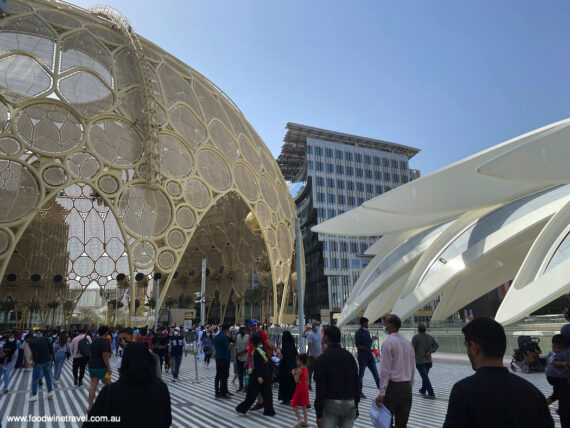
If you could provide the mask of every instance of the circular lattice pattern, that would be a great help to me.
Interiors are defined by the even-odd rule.
[[[264,175],[260,179],[260,185],[261,191],[266,201],[272,210],[277,210],[277,195],[272,183],[270,179]]]
[[[184,193],[189,203],[196,208],[201,209],[205,208],[209,205],[211,198],[210,193],[206,185],[201,181],[197,179],[189,179],[184,185]]]
[[[200,174],[209,185],[216,190],[221,191],[227,190],[231,185],[231,174],[229,169],[222,157],[213,150],[206,149],[202,149],[196,153],[196,160]]]
[[[9,233],[5,230],[0,230],[0,255],[4,254],[8,249],[10,245],[11,241],[11,238]]]
[[[110,194],[114,194],[119,188],[119,184],[116,178],[112,176],[108,175],[105,175],[100,178],[99,182],[99,186],[101,190],[105,193]]]
[[[115,270],[115,262],[109,257],[105,256],[97,259],[95,266],[96,273],[100,276],[106,277],[107,276],[111,276]]]
[[[194,225],[195,217],[193,211],[189,207],[183,206],[178,209],[176,214],[176,218],[179,225],[185,228],[190,228]]]
[[[255,201],[258,197],[258,184],[254,174],[251,171],[246,165],[241,163],[237,163],[234,167],[234,179],[238,188],[244,195],[247,199],[251,201]]]
[[[276,236],[274,231],[272,228],[268,228],[267,231],[266,235],[268,246],[271,247],[275,246],[276,240]]]
[[[151,264],[154,260],[156,253],[155,249],[151,242],[147,241],[139,241],[134,244],[133,250],[133,258],[136,264],[140,266],[147,266]]]
[[[118,212],[123,219],[124,225],[132,234],[142,237],[150,237],[158,235],[164,232],[170,223],[171,219],[171,207],[166,196],[159,189],[152,189],[144,184],[134,184],[126,187],[121,195],[119,199]]]
[[[80,122],[74,114],[65,108],[61,106],[49,103],[41,103],[32,105],[22,110],[16,119],[16,127],[18,132],[22,137],[24,142],[32,149],[40,153],[48,155],[58,155],[65,154],[75,149],[81,144],[83,136],[83,128]]]
[[[0,222],[10,222],[21,218],[27,214],[36,204],[38,199],[39,191],[38,185],[33,175],[26,167],[19,163],[12,161],[0,159],[0,199],[4,207],[0,212]]]
[[[269,210],[264,202],[259,202],[256,206],[257,219],[258,219],[260,225],[264,228],[268,226],[270,221],[270,215]]]
[[[176,258],[173,252],[168,250],[164,250],[159,256],[158,261],[160,267],[165,270],[170,270],[174,265]]]
[[[184,244],[185,240],[185,236],[183,232],[179,229],[175,229],[170,232],[169,232],[167,240],[169,244],[171,247],[176,249],[181,248]]]
[[[118,167],[125,167],[133,165],[141,158],[144,147],[142,139],[136,131],[129,125],[125,122],[119,119],[105,119],[95,122],[89,129],[89,136],[88,143],[96,154],[112,165]]]
[[[15,155],[21,150],[20,143],[16,140],[12,138],[6,137],[4,138],[0,138],[0,154],[9,155]]]
[[[159,137],[160,163],[161,167],[161,172],[166,175],[173,178],[183,178],[191,174],[194,168],[194,162],[191,154],[187,147],[177,139],[169,135],[161,134]]]
[[[290,239],[289,234],[287,228],[283,224],[279,224],[277,231],[277,243],[281,257],[284,261],[290,259],[291,251],[292,251]]]
[[[166,189],[169,194],[170,195],[176,198],[180,196],[182,192],[182,189],[179,183],[175,181],[169,181],[166,186]]]
[[[42,174],[44,181],[49,185],[55,187],[63,185],[67,180],[67,175],[65,171],[62,167],[58,166],[50,166],[45,168]]]
[[[89,179],[94,177],[97,173],[99,169],[99,163],[95,157],[87,153],[82,152],[78,152],[71,155],[68,160],[68,166],[69,170],[75,177],[83,179]]]
[[[4,130],[5,129],[10,117],[9,116],[9,112],[8,108],[4,104],[0,102],[0,132]]]
[[[207,138],[207,134],[205,126],[202,123],[190,109],[180,104],[174,107],[170,112],[170,120],[173,126],[178,132],[192,147],[197,148],[205,142]]]
[[[210,127],[210,131],[214,143],[227,158],[228,160],[233,161],[237,160],[239,156],[239,152],[238,147],[234,139],[221,123],[214,121]]]
[[[261,158],[259,156],[258,152],[252,144],[244,135],[240,135],[238,142],[239,144],[241,154],[244,159],[249,162],[249,164],[253,167],[256,172],[260,172],[262,168]]]

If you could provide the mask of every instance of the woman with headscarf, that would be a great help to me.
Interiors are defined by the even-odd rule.
[[[105,386],[101,390],[88,416],[107,416],[109,422],[105,423],[85,422],[82,427],[115,427],[159,428],[170,427],[172,420],[170,395],[167,387],[156,375],[155,361],[150,352],[146,343],[136,343],[132,342],[125,345],[118,381]],[[120,422],[111,422],[111,417],[120,418]]]
[[[294,393],[296,386],[295,380],[291,372],[297,367],[296,358],[298,352],[293,337],[289,331],[284,331],[282,337],[282,345],[281,350],[283,357],[279,365],[279,383],[278,400],[281,401],[283,405],[288,405]]]

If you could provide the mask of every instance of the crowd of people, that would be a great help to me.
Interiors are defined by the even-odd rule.
[[[378,389],[374,402],[390,412],[394,426],[406,428],[411,409],[415,371],[421,376],[421,386],[418,391],[425,399],[436,399],[429,376],[433,353],[438,350],[438,343],[427,331],[426,325],[419,323],[417,333],[410,341],[400,335],[401,321],[396,315],[388,314],[383,318],[385,337],[378,351],[369,332],[369,320],[363,317],[355,337],[356,357],[341,345],[341,333],[339,327],[314,322],[305,329],[303,336],[307,344],[307,352],[299,349],[290,331],[283,330],[279,348],[269,337],[266,326],[253,319],[245,325],[206,325],[190,330],[177,326],[150,331],[147,327],[114,329],[102,326],[95,330],[73,330],[51,329],[3,333],[0,337],[1,372],[5,395],[10,392],[10,373],[18,368],[32,375],[29,402],[38,401],[38,388],[46,387],[45,399],[54,397],[54,386],[60,382],[65,361],[72,359],[73,386],[82,388],[86,370],[90,378],[88,399],[85,408],[88,415],[120,418],[120,426],[169,427],[172,421],[169,389],[162,379],[162,372],[171,372],[173,383],[178,382],[182,356],[194,351],[206,371],[214,359],[214,398],[218,400],[235,400],[237,415],[259,410],[269,417],[276,415],[272,384],[279,382],[277,399],[284,408],[288,407],[298,426],[308,427],[309,391],[315,389],[314,409],[318,428],[351,427],[359,414],[359,403],[365,399],[362,382],[366,369],[370,370]],[[503,358],[506,350],[506,337],[502,326],[489,318],[479,318],[469,322],[462,330],[467,354],[475,374],[456,383],[451,392],[444,427],[496,426],[549,427],[555,426],[548,407],[557,400],[562,427],[570,426],[570,324],[552,339],[552,352],[548,353],[547,379],[553,386],[553,393],[547,398],[533,385],[504,368]],[[233,366],[232,383],[236,389],[230,391],[228,384]],[[148,407],[151,412],[135,412],[131,409]],[[117,382],[110,382],[114,370],[119,374]],[[84,426],[101,426],[87,421]],[[381,356],[378,366],[376,357],[379,352]],[[104,386],[96,393],[100,383]]]

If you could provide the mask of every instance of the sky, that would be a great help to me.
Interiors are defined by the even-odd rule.
[[[115,8],[128,18],[134,30],[209,78],[231,98],[277,157],[283,143],[286,122],[291,122],[393,142],[422,149],[409,163],[424,175],[499,143],[545,125],[570,117],[570,56],[567,51],[570,35],[570,2],[563,0],[540,2],[528,0],[466,0],[410,1],[400,2],[373,0],[342,1],[332,0],[224,0],[107,0],[107,4]],[[100,0],[70,0],[83,8],[106,2]]]

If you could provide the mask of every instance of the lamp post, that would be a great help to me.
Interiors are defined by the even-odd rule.
[[[155,308],[155,324],[154,328],[155,332],[157,331],[158,327],[158,306],[159,298],[160,286],[161,274],[160,272],[156,272],[153,277],[156,282],[156,287]]]
[[[202,259],[202,268],[201,289],[201,325],[205,325],[205,298],[206,276],[206,258]]]
[[[299,346],[300,352],[304,352],[304,340],[303,336],[304,324],[303,291],[302,263],[301,241],[302,237],[300,227],[300,219],[296,217],[295,224],[296,246],[297,272],[298,303],[299,325]]]

